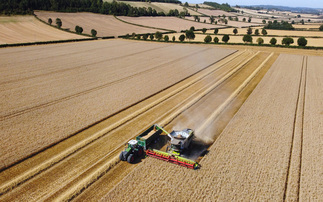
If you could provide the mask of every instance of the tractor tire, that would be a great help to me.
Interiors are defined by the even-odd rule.
[[[119,156],[119,158],[121,161],[125,161],[124,154],[123,156],[123,151],[122,151]]]
[[[134,154],[130,154],[127,159],[128,164],[129,163],[133,163],[135,159],[135,158]]]
[[[138,157],[141,157],[142,156],[144,152],[142,147],[139,147],[138,150],[138,154],[137,152]]]

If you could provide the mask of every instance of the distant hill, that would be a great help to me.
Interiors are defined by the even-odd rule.
[[[221,4],[214,2],[209,2],[205,1],[203,4],[210,6],[215,9],[221,10],[229,12],[237,12],[237,10],[236,10],[229,5],[230,4],[224,3],[226,4]]]
[[[258,5],[246,6],[240,5],[239,7],[252,9],[257,10],[266,9],[270,10],[287,11],[299,13],[317,14],[318,14],[322,13],[323,9],[308,8],[304,7],[290,7],[284,6],[266,5]]]

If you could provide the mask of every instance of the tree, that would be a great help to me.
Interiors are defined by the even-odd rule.
[[[226,19],[224,19],[224,23],[227,24],[228,24],[228,20]]]
[[[98,32],[94,29],[91,29],[91,35],[94,37],[96,37],[97,33]]]
[[[219,29],[217,28],[215,28],[214,33],[214,34],[218,34]],[[322,31],[323,31],[323,30],[322,29]]]
[[[152,34],[150,34],[150,36],[151,42],[154,38],[154,35]]]
[[[62,22],[60,18],[56,18],[56,24],[58,28],[61,28],[62,24]]]
[[[52,19],[50,17],[48,20],[48,24],[52,25],[50,24],[52,24]]]
[[[258,44],[260,45],[264,43],[264,40],[262,38],[258,38],[257,41]]]
[[[259,31],[260,30],[256,29],[254,34],[257,36],[259,35]]]
[[[83,28],[77,25],[76,24],[75,29],[76,33],[81,34],[82,34],[83,30]]]
[[[226,43],[228,42],[230,38],[229,35],[225,34],[227,35],[225,35],[222,37],[222,41]]]
[[[144,34],[143,37],[144,40],[147,40],[148,36],[148,34]]]
[[[175,42],[176,39],[174,35],[172,38],[173,43],[174,42]]]
[[[245,35],[243,36],[243,40],[246,44],[248,42],[252,43],[252,39],[253,40],[251,35]]]
[[[191,31],[195,31],[195,27],[193,25],[190,29]]]
[[[246,18],[243,18],[243,22],[247,21],[246,20]]]
[[[323,26],[322,24],[319,28],[320,31],[323,31]]]
[[[233,31],[233,32],[235,36],[238,32],[238,31],[236,27]]]
[[[157,31],[155,34],[155,37],[159,42],[162,38],[163,37],[161,32]]]
[[[198,21],[199,20],[199,16],[195,15],[194,16],[194,21]]]
[[[289,45],[294,43],[294,42],[293,38],[288,37],[284,37],[286,38],[283,38],[282,43],[284,45],[289,46]]]
[[[214,16],[211,15],[209,19],[211,24],[215,21],[215,20]]]
[[[266,20],[262,20],[262,23],[265,24],[266,24]]]
[[[169,41],[169,36],[167,35],[164,36],[164,41],[167,42]]]
[[[306,41],[305,37],[299,37],[297,41],[297,42],[299,46],[303,46],[303,47],[307,45],[307,39]]]
[[[212,41],[212,37],[209,35],[207,35],[204,39],[205,44],[206,43],[210,43]]]
[[[263,36],[267,35],[267,32],[263,27],[262,31],[262,35],[265,35]]]
[[[219,41],[218,37],[215,37],[213,41],[215,42],[213,43],[218,43]]]
[[[185,7],[189,7],[189,6],[188,2],[185,2],[184,5]]]
[[[247,35],[251,35],[252,33],[252,28],[250,26],[247,30]]]
[[[248,21],[250,24],[251,20],[251,17],[249,17]]]
[[[136,39],[139,40],[141,39],[141,35],[139,33],[137,36],[136,34]]]
[[[186,38],[190,40],[194,40],[195,39],[195,35],[193,30],[191,28],[190,30],[186,30],[185,34]]]
[[[301,22],[303,26],[305,23],[303,18],[300,22]]]
[[[277,41],[277,39],[276,38],[272,38],[270,41],[271,46],[272,45],[276,45]]]
[[[179,36],[180,43],[181,41],[182,43],[185,39],[185,35],[183,34]]]
[[[202,31],[203,34],[205,34],[207,30],[206,28],[203,28]]]

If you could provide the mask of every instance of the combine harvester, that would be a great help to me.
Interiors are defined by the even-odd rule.
[[[190,159],[185,158],[181,156],[184,150],[187,150],[194,136],[194,131],[190,129],[186,129],[181,131],[173,131],[169,133],[160,126],[156,124],[154,124],[140,135],[136,137],[136,140],[129,140],[126,150],[121,152],[119,158],[123,161],[127,161],[132,164],[135,160],[135,159],[142,156],[145,150],[146,155],[162,160],[193,169],[197,169],[200,165],[198,163]],[[149,148],[150,144],[158,142],[160,135],[164,132],[170,139],[167,146],[166,151],[167,152]]]

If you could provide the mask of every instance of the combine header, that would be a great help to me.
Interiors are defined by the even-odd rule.
[[[194,135],[194,131],[190,129],[179,131],[173,131],[169,133],[161,127],[155,124],[138,136],[137,135],[136,140],[130,140],[126,149],[120,155],[120,160],[126,161],[126,159],[129,163],[133,163],[136,157],[140,157],[142,155],[142,151],[145,151],[148,156],[152,157],[182,166],[193,169],[197,169],[199,166],[199,164],[193,160],[182,157],[181,155],[184,150],[187,150],[192,140]],[[170,139],[167,146],[166,152],[150,148],[152,142],[158,142],[160,135],[164,132]]]

